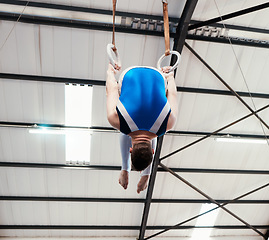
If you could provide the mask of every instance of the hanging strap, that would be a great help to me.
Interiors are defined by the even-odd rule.
[[[115,19],[116,5],[117,0],[113,0],[113,30],[112,39],[112,43],[114,46],[114,48],[112,50],[115,52],[117,49],[115,43]]]
[[[168,4],[167,0],[163,0],[162,3],[163,1],[163,13],[164,29],[165,45],[165,56],[171,55],[170,54],[170,41],[169,26],[168,9]]]
[[[117,0],[113,0],[113,29],[112,40],[112,44],[108,44],[107,47],[107,52],[109,60],[109,61],[115,69],[119,70],[121,68],[121,64],[120,57],[117,51],[117,49],[115,43],[115,20],[116,4]]]

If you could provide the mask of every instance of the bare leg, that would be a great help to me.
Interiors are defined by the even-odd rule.
[[[147,188],[149,176],[151,174],[151,170],[153,161],[152,162],[141,174],[141,176],[140,180],[137,185],[137,192],[139,195],[139,193]],[[154,153],[155,153],[156,150],[157,138],[153,138],[155,139],[152,139],[152,148],[154,149]],[[153,154],[153,159],[154,157],[154,156]]]
[[[122,165],[121,172],[119,178],[119,184],[125,189],[127,189],[129,181],[129,173],[131,169],[130,158],[130,147],[132,146],[131,139],[129,136],[121,133],[120,136],[120,147],[122,159]]]

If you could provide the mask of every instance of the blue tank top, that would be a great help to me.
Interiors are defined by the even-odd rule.
[[[120,121],[120,131],[126,134],[136,131],[141,130],[149,131],[159,136],[163,135],[166,131],[167,124],[171,109],[166,97],[166,81],[164,76],[157,69],[148,67],[133,67],[126,70],[120,78],[121,82],[121,92],[118,104],[117,105],[117,110]]]

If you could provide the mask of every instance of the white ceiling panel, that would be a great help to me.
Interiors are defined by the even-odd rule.
[[[135,2],[131,1],[127,1],[119,0],[121,1],[117,1],[117,11],[136,12],[142,14],[161,15],[162,13],[162,4],[160,0],[157,5],[155,0],[150,0],[145,3],[144,1],[140,0]],[[68,0],[70,1],[58,0],[54,1],[48,0],[44,1],[38,0],[34,0],[34,2],[45,2],[50,3],[67,5],[84,7],[95,8],[107,9],[112,10],[112,0],[106,0],[102,1],[94,0],[89,0],[85,1],[81,0]],[[169,14],[174,17],[178,17],[180,16],[186,1],[182,1],[179,5],[176,0],[172,0],[170,1],[169,2]],[[143,8],[140,7],[143,6]]]
[[[11,204],[12,212],[14,218],[13,225],[19,225],[22,220],[27,225],[34,225],[32,224],[41,225],[88,225],[121,225],[136,226],[140,224],[143,208],[143,204],[131,204],[113,203],[67,203],[63,202],[59,204],[52,202],[48,203],[44,202],[8,202],[5,204],[1,205],[1,212],[6,212],[9,208],[7,205]],[[8,222],[1,221],[3,225],[8,224]],[[48,209],[57,209],[57,211],[51,211]],[[126,213],[129,217],[128,218],[124,217]],[[15,217],[21,215],[21,218]],[[2,207],[6,205],[6,209]],[[133,211],[129,210],[131,207]]]
[[[0,155],[1,161],[28,162],[40,162],[61,163],[65,163],[65,140],[64,135],[33,134],[29,133],[28,129],[8,128],[0,128],[1,145],[0,146],[1,150]]]
[[[210,43],[199,41],[188,41],[189,45],[204,59],[223,80],[229,84],[232,89],[236,91],[266,93],[268,92],[269,85],[267,83],[266,78],[268,71],[267,64],[268,66],[268,50],[266,49],[250,47],[247,48],[240,46],[226,44]],[[229,90],[192,54],[188,49],[184,48],[182,55],[182,59],[176,79],[179,86],[197,87],[213,89],[218,89]],[[216,59],[216,55],[220,57]]]
[[[208,139],[200,142],[175,154],[164,162],[169,161],[169,166],[176,167],[187,167],[210,168],[247,169],[262,169],[266,170],[269,169],[267,158],[269,153],[268,149],[268,145],[264,144],[230,143],[217,142],[212,138]],[[185,139],[182,137],[173,137],[179,139],[176,141],[170,141],[171,138],[167,136],[164,143],[161,157],[163,157],[170,153],[182,148],[191,143],[195,141],[198,138],[190,137],[186,137]]]
[[[144,191],[138,195],[136,192],[137,184],[140,178],[140,174],[136,172],[131,172],[130,175],[128,190],[124,190],[118,183],[119,171],[111,171],[113,172],[106,171],[66,169],[40,169],[18,168],[1,168],[1,187],[2,185],[1,192],[4,195],[38,196],[65,197],[103,197],[108,198],[112,196],[118,198],[144,198],[146,193]]]
[[[8,22],[8,23],[1,21],[0,23],[1,33],[2,31],[1,38],[1,50],[0,55],[1,53],[0,61],[1,71],[4,72],[17,72],[19,71],[18,58],[18,54],[16,40],[16,33],[15,31],[11,31],[14,26],[14,22]]]
[[[251,111],[236,98],[233,96],[224,96],[198,94],[178,93],[179,110],[179,114],[176,125],[174,126],[173,130],[196,131],[199,129],[202,132],[213,132],[226,126],[251,114]],[[255,116],[249,116],[249,117],[223,130],[222,132],[227,133],[255,134],[260,135],[264,135],[263,129],[267,131],[266,126],[261,127],[260,120]],[[254,111],[259,109],[268,105],[268,100],[258,99],[254,99],[244,98],[245,103]],[[268,109],[267,109],[257,114],[266,122],[267,122],[269,118],[268,113]]]
[[[25,82],[9,80],[1,80],[0,83],[1,100],[0,105],[1,112],[0,113],[0,117],[2,121],[18,122],[39,123],[46,123],[63,124],[65,119],[64,116],[65,112],[64,105],[64,84],[29,82],[25,81]]]

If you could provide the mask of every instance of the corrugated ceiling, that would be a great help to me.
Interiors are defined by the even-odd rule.
[[[106,98],[104,85],[107,65],[106,46],[111,40],[112,32],[66,26],[53,26],[53,18],[51,25],[9,21],[0,14],[0,75],[4,73],[15,74],[10,77],[1,77],[0,86],[0,236],[4,238],[17,237],[22,239],[31,237],[58,238],[72,238],[135,239],[139,234],[147,191],[136,194],[136,185],[139,180],[139,173],[131,172],[128,190],[124,191],[118,183],[119,167],[121,163],[118,139],[119,133],[111,130],[93,132],[91,143],[91,165],[96,167],[65,167],[65,135],[50,135],[30,134],[27,129],[35,123],[40,124],[65,125],[65,83],[58,83],[37,81],[39,76],[44,76],[99,81],[100,85],[93,87],[92,125],[99,129],[111,127],[106,118]],[[226,202],[267,184],[269,180],[269,145],[220,143],[215,141],[213,136],[162,160],[162,163],[173,169],[182,177],[214,199]],[[182,59],[176,75],[176,86],[186,89],[178,91],[179,114],[174,134],[168,133],[164,138],[161,153],[161,159],[170,153],[185,146],[218,129],[251,113],[236,97],[222,93],[229,90],[184,46],[182,53]],[[244,45],[219,43],[209,40],[205,41],[193,40],[187,38],[186,42],[236,91],[255,94],[259,93],[263,96],[243,97],[244,101],[255,111],[267,105],[269,91],[268,76],[269,56],[268,47],[251,47]],[[158,171],[153,193],[145,237],[198,215],[205,198],[167,172]],[[155,66],[158,59],[164,52],[164,38],[144,32],[138,32],[116,32],[116,41],[124,68],[135,65]],[[267,187],[240,200],[249,200],[226,205],[228,209],[264,234],[268,234],[269,224],[269,192]],[[262,0],[243,0],[237,1],[199,0],[191,19],[197,21],[203,21],[220,16],[227,14],[269,2]],[[212,228],[210,240],[239,240],[243,239],[258,240],[264,238],[221,209],[214,226],[207,226]],[[226,20],[225,24],[261,29],[267,38],[269,29],[268,8]],[[161,1],[125,1],[117,2],[117,10],[130,14],[162,15]],[[254,116],[220,132],[240,136],[247,134],[259,139],[268,134],[268,129]],[[39,15],[32,21],[37,21],[38,17],[55,16],[63,22],[67,19],[82,19],[86,21],[93,13],[86,13],[29,6],[25,8],[25,14]],[[38,0],[33,2],[64,5],[75,7],[112,10],[112,1],[104,0],[93,1],[71,0],[44,1]],[[171,230],[157,237],[161,239],[191,239],[197,219],[185,223],[179,230]],[[168,0],[170,17],[180,18],[187,1]],[[25,7],[15,5],[19,2],[27,4],[23,1],[0,1],[0,12],[21,13]],[[267,109],[258,114],[265,122],[269,124],[269,110]],[[23,75],[36,75],[36,81],[19,80]],[[112,17],[103,16],[103,22]],[[21,123],[20,127],[14,127],[14,123]],[[100,24],[103,28],[107,27],[107,23]],[[209,90],[216,90],[213,95]]]

